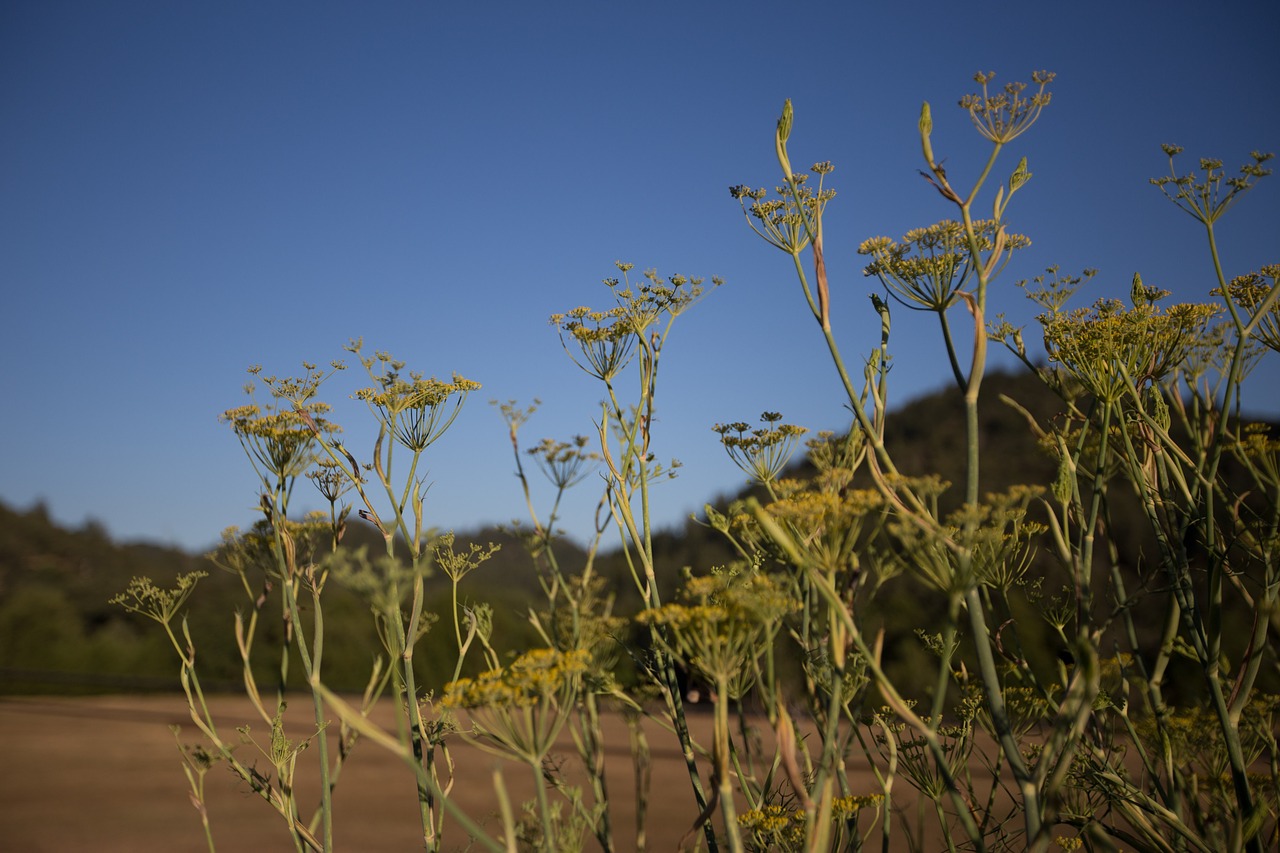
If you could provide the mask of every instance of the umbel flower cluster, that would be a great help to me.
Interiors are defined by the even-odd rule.
[[[465,678],[452,682],[446,687],[442,701],[446,707],[507,709],[528,707],[572,694],[576,690],[581,678],[589,669],[591,661],[590,652],[581,649],[564,652],[548,649],[536,649],[521,655],[505,667],[488,671],[474,678]]]
[[[1090,307],[1040,316],[1046,348],[1051,362],[1062,365],[1092,396],[1115,403],[1131,388],[1142,388],[1165,379],[1182,365],[1204,338],[1208,327],[1220,309],[1210,304],[1175,304],[1162,311],[1154,302],[1162,295],[1145,292],[1128,307],[1119,299],[1100,299]]]
[[[864,275],[876,277],[896,301],[909,309],[944,312],[955,304],[961,291],[975,276],[974,256],[964,224],[953,220],[946,220],[927,227],[908,231],[899,242],[886,237],[871,238],[860,243],[858,253],[872,258],[864,269]],[[979,252],[993,253],[999,264],[988,273],[993,276],[1008,263],[1014,251],[1030,245],[1030,240],[1023,235],[1006,233],[996,220],[979,220],[971,224]]]
[[[703,278],[692,278],[679,274],[662,279],[655,269],[644,270],[642,283],[632,285],[629,276],[634,264],[619,261],[615,263],[623,278],[608,278],[603,281],[616,304],[607,310],[596,311],[584,306],[550,316],[550,323],[558,329],[562,343],[567,353],[585,372],[608,383],[625,368],[638,347],[645,342],[652,328],[665,320],[668,324],[702,299],[707,293]],[[719,287],[724,281],[713,276],[712,287]]]
[[[721,443],[737,466],[754,481],[761,484],[769,484],[775,480],[791,460],[796,440],[808,431],[804,427],[781,423],[782,414],[774,412],[763,412],[760,419],[766,426],[753,429],[745,421],[714,425],[713,430],[721,436]]]
[[[404,364],[391,358],[387,353],[379,352],[374,356],[361,360],[377,384],[356,391],[355,397],[371,407],[379,421],[388,425],[392,433],[399,442],[412,451],[421,452],[437,440],[455,420],[468,394],[480,388],[480,384],[455,374],[450,382],[425,377],[420,373],[411,371],[407,378],[402,373]]]

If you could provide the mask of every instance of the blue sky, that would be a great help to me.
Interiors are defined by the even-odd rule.
[[[4,293],[0,500],[22,509],[41,499],[65,523],[99,519],[114,536],[205,548],[226,525],[251,523],[256,483],[236,441],[216,415],[240,402],[248,365],[283,374],[343,356],[342,345],[357,335],[431,376],[456,372],[482,383],[449,433],[429,451],[431,522],[450,529],[523,517],[504,425],[488,400],[543,400],[525,441],[592,432],[601,391],[566,358],[547,315],[583,304],[604,307],[614,260],[728,282],[678,323],[664,357],[655,452],[682,460],[681,479],[660,486],[657,522],[676,523],[742,481],[710,426],[772,410],[815,430],[845,425],[837,380],[784,257],[749,233],[727,187],[777,183],[771,133],[784,98],[794,100],[793,162],[834,161],[826,237],[837,331],[849,359],[873,346],[877,327],[856,247],[866,236],[893,236],[951,215],[942,199],[921,180],[916,122],[922,100],[934,104],[935,150],[961,185],[975,175],[986,152],[957,103],[979,69],[1026,81],[1036,68],[1057,71],[1051,107],[996,167],[1005,176],[1025,153],[1035,176],[1010,207],[1011,226],[1034,240],[1000,278],[991,306],[1024,323],[1034,315],[1012,284],[1052,265],[1101,270],[1087,298],[1127,295],[1133,271],[1184,300],[1205,300],[1213,273],[1199,228],[1146,182],[1166,169],[1160,143],[1183,144],[1189,158],[1219,156],[1234,170],[1255,149],[1280,152],[1280,111],[1275,110],[1280,15],[1274,2],[1203,3],[911,4],[702,2],[592,3],[63,2],[11,0],[0,7],[0,274]],[[1265,180],[1221,223],[1220,243],[1228,276],[1279,261],[1280,177]],[[947,377],[930,317],[895,313],[893,396],[902,401],[939,387]],[[354,451],[370,452],[369,415],[348,395],[363,383],[353,369],[326,388]],[[1275,357],[1252,378],[1252,410],[1279,413]],[[566,527],[583,534],[596,496],[590,479],[567,508]]]

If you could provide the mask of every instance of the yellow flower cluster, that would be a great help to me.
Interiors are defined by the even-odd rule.
[[[1050,360],[1059,363],[1093,395],[1104,401],[1117,402],[1128,388],[1138,392],[1148,381],[1159,381],[1181,365],[1188,357],[1218,309],[1209,304],[1176,304],[1163,311],[1148,302],[1126,309],[1121,300],[1099,299],[1091,308],[1043,315],[1039,318],[1043,328],[1045,344]]]
[[[392,370],[375,377],[379,383],[378,387],[367,387],[356,392],[354,396],[368,404],[401,444],[415,451],[422,451],[442,435],[457,416],[468,394],[480,388],[480,384],[454,374],[450,383],[411,372],[409,379],[402,378],[397,370]]]
[[[833,802],[833,818],[840,819],[856,815],[861,809],[878,806],[883,800],[883,794],[872,794],[860,796],[854,795],[836,798]]]
[[[1226,294],[1230,300],[1245,311],[1242,322],[1256,322],[1254,337],[1273,351],[1280,352],[1280,299],[1273,298],[1271,294],[1280,278],[1280,264],[1272,264],[1263,267],[1258,271],[1236,277],[1228,284]]]
[[[598,312],[584,306],[550,316],[550,321],[559,331],[563,348],[585,372],[608,382],[627,365],[646,329],[664,315],[672,319],[699,301],[706,294],[702,278],[691,278],[677,274],[663,280],[653,268],[642,273],[646,283],[632,286],[627,275],[634,265],[618,261],[614,263],[623,275],[623,279],[609,278],[604,280],[617,303],[614,308]],[[571,340],[583,352],[584,361],[579,361],[568,345]],[[711,284],[717,288],[724,281],[714,276]]]
[[[767,805],[762,808],[750,810],[738,816],[739,827],[751,831],[758,841],[767,847],[770,843],[783,845],[791,850],[805,841],[805,812],[800,809],[789,809],[776,805]]]
[[[520,656],[505,668],[490,670],[473,679],[465,678],[447,684],[442,702],[445,707],[464,708],[495,708],[528,707],[574,689],[582,675],[587,672],[591,662],[591,653],[581,649],[563,652],[552,649],[535,649]]]
[[[797,255],[808,246],[828,202],[836,195],[835,190],[823,188],[823,178],[834,170],[828,161],[811,166],[810,171],[819,176],[817,189],[806,186],[809,175],[801,173],[791,174],[789,183],[775,188],[779,198],[766,200],[767,191],[763,188],[754,190],[746,186],[735,186],[730,188],[731,195],[738,200],[752,230],[772,245],[790,254]]]
[[[877,277],[892,296],[906,307],[917,310],[944,311],[955,302],[958,292],[976,269],[963,223],[952,220],[944,220],[933,225],[908,231],[900,242],[882,236],[867,239],[860,244],[857,252],[872,258],[864,270],[864,275]],[[1000,224],[993,220],[979,220],[972,223],[979,251],[998,251],[1007,261],[1009,252],[1031,245],[1025,235],[1002,233]]]
[[[271,401],[264,405],[252,403],[225,410],[219,419],[230,426],[262,477],[271,480],[286,480],[301,475],[315,459],[312,450],[316,436],[340,433],[339,427],[323,418],[331,406],[313,398],[328,374],[305,362],[306,374],[302,377],[261,376],[261,367],[254,366],[248,372],[257,379],[246,384],[244,389],[251,399],[255,398],[257,380],[270,391]],[[333,362],[334,371],[344,369],[339,362]]]
[[[731,698],[740,698],[752,684],[755,670],[751,665],[785,616],[796,611],[800,605],[772,576],[756,571],[716,570],[711,575],[688,578],[681,593],[682,601],[642,612],[637,617],[638,622],[671,628],[663,641],[678,658],[713,683],[721,685]]]
[[[766,506],[767,513],[779,522],[787,525],[797,540],[808,543],[808,550],[816,565],[828,572],[846,572],[858,566],[858,553],[877,532],[883,519],[884,499],[877,491],[847,488],[841,491],[806,488],[797,491],[785,484],[778,490],[782,498]]]
[[[388,374],[380,389],[370,388],[361,389],[354,394],[356,398],[370,403],[389,412],[395,412],[439,406],[455,394],[467,392],[481,388],[480,384],[454,374],[452,383],[432,378],[423,378],[422,374],[413,373],[408,381],[395,374]]]
[[[805,811],[799,808],[788,808],[778,805],[766,805],[760,808],[750,810],[738,816],[738,827],[750,831],[763,846],[778,845],[794,850],[805,841]],[[883,799],[882,793],[861,796],[853,795],[835,798],[832,803],[831,817],[833,821],[842,821],[856,817],[861,809],[880,805]]]
[[[799,492],[767,505],[768,511],[776,518],[792,523],[804,534],[819,533],[829,529],[843,529],[855,523],[869,513],[878,511],[884,506],[884,497],[873,489],[850,489],[841,493],[808,490]]]

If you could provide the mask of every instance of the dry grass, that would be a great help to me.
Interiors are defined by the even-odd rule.
[[[0,840],[0,849],[33,853],[93,850],[102,853],[147,851],[196,852],[206,849],[197,814],[190,803],[170,725],[179,725],[194,738],[195,734],[181,696],[107,696],[83,698],[6,698],[0,701]],[[339,849],[371,853],[421,849],[413,781],[405,766],[372,743],[361,743],[343,772],[335,794],[335,842]],[[207,797],[219,850],[288,850],[292,848],[280,819],[227,771],[215,768],[209,777]],[[673,851],[696,817],[687,776],[674,739],[652,723],[646,725],[653,758],[652,794],[647,828],[650,851]],[[634,835],[634,788],[626,725],[620,718],[606,719],[611,812],[623,850]],[[455,752],[458,774],[454,795],[472,816],[483,817],[496,813],[492,781],[495,759],[458,745]],[[228,735],[253,718],[246,700],[219,696],[211,702],[215,717]],[[515,805],[534,796],[527,768],[505,763],[505,778]],[[709,742],[710,718],[692,715],[695,736]],[[465,849],[465,839],[455,832],[449,849]],[[389,709],[379,723],[391,725]],[[254,732],[268,734],[260,722]]]

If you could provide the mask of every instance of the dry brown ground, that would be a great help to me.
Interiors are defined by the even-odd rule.
[[[0,851],[7,853],[60,853],[86,850],[108,853],[205,851],[206,847],[198,817],[190,802],[170,726],[179,724],[190,739],[196,738],[182,696],[109,696],[85,698],[4,698],[0,702]],[[413,777],[402,763],[371,742],[361,742],[344,770],[335,794],[335,847],[360,853],[421,850]],[[279,817],[224,769],[216,768],[209,776],[207,797],[219,851],[281,851],[293,849]],[[696,817],[687,774],[672,737],[654,725],[647,725],[653,760],[652,795],[647,825],[650,851],[673,851]],[[634,827],[634,787],[626,726],[619,718],[608,719],[610,811],[625,849]],[[471,815],[495,825],[496,802],[492,780],[496,759],[461,747],[456,752],[459,778],[453,794]],[[210,703],[217,722],[232,739],[235,727],[254,720],[246,700],[219,696]],[[521,766],[505,763],[504,774],[515,807],[533,796],[533,781]],[[695,734],[706,742],[710,718],[694,715]],[[455,831],[450,849],[465,849],[465,838]],[[256,734],[267,734],[260,721],[253,726]],[[868,777],[862,789],[874,790]]]

